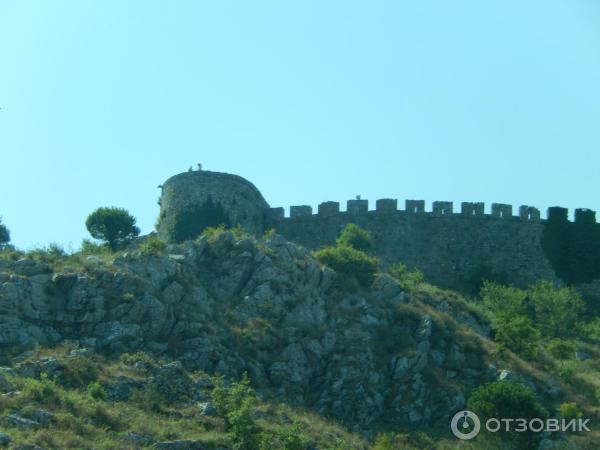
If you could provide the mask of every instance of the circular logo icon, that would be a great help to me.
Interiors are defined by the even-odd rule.
[[[470,411],[461,411],[455,414],[451,422],[451,429],[453,434],[458,438],[462,440],[469,440],[474,438],[480,433],[480,421],[477,415]]]

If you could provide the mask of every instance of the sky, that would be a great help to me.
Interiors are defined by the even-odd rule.
[[[143,233],[152,230],[158,213],[159,183],[199,162],[205,169],[238,174],[255,183],[271,206],[312,205],[331,200],[345,202],[359,194],[374,207],[376,198],[425,199],[428,211],[433,200],[453,200],[458,211],[461,201],[484,201],[488,212],[492,202],[537,206],[544,212],[550,206],[600,208],[598,189],[600,161],[600,3],[596,0],[564,0],[264,1],[0,0],[0,216],[11,232],[13,244],[24,249],[58,243],[74,251],[88,235],[84,225],[87,215],[99,206],[125,207],[136,217]]]

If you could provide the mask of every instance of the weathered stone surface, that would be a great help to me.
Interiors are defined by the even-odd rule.
[[[469,355],[457,333],[425,311],[425,305],[454,320],[458,325],[480,330],[486,326],[485,319],[462,310],[450,299],[412,299],[391,276],[379,276],[371,289],[353,293],[339,286],[339,277],[330,269],[321,267],[305,249],[274,234],[264,241],[226,231],[211,237],[169,246],[167,255],[159,255],[130,251],[118,257],[113,264],[95,266],[84,273],[39,274],[31,276],[11,276],[0,285],[0,344],[33,344],[54,339],[70,339],[76,349],[64,359],[90,356],[90,351],[113,354],[142,351],[179,361],[156,367],[143,363],[131,365],[146,377],[143,381],[124,375],[102,382],[109,401],[127,401],[135,391],[150,385],[163,397],[185,404],[198,401],[199,414],[212,415],[208,379],[193,380],[181,369],[200,370],[238,379],[247,371],[257,389],[286,402],[312,408],[364,430],[378,420],[394,420],[399,426],[441,420],[464,403],[465,394],[476,385],[491,378],[484,355]],[[64,362],[50,358],[31,361],[33,353],[24,353],[15,366],[15,373],[38,378],[41,373],[61,377]],[[168,254],[186,256],[172,259]]]

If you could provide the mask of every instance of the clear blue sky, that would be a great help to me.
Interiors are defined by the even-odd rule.
[[[554,205],[600,209],[598,182],[600,167],[600,7],[598,0],[296,1],[58,1],[0,0],[0,211],[16,245],[24,248],[56,242],[76,248],[86,233],[83,221],[97,206],[114,205],[130,209],[144,232],[152,229],[158,212],[158,183],[200,161],[206,169],[240,174],[255,183],[271,205],[316,204],[329,199],[344,202],[358,194],[373,201],[383,197],[426,199],[428,207],[433,200],[478,201],[523,204],[545,208]]]

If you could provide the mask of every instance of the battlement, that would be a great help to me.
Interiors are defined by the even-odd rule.
[[[271,208],[255,185],[239,176],[203,170],[189,171],[171,177],[161,185],[160,214],[157,230],[160,237],[168,242],[181,242],[195,238],[208,227],[240,225],[256,236],[271,228],[286,238],[309,249],[315,249],[335,243],[340,232],[348,223],[355,223],[373,235],[373,252],[385,265],[401,262],[421,270],[429,280],[441,286],[458,287],[465,286],[484,269],[508,276],[515,284],[524,286],[539,279],[562,279],[570,283],[581,283],[600,278],[600,269],[597,264],[600,254],[600,225],[596,224],[596,212],[583,208],[575,209],[573,222],[569,221],[569,210],[559,207],[548,208],[546,219],[542,218],[539,209],[527,204],[514,209],[510,204],[492,203],[487,212],[484,202],[463,202],[455,209],[452,201],[433,201],[428,209],[425,200],[405,200],[403,206],[394,198],[381,198],[370,204],[359,196],[346,202],[344,210],[338,201],[321,202],[315,209],[310,205],[294,205],[289,208],[289,217],[283,207]]]
[[[347,200],[346,211],[341,211],[339,202],[329,201],[319,204],[316,214],[313,213],[313,208],[308,205],[290,206],[290,215],[286,219],[284,208],[269,208],[268,217],[273,220],[280,220],[304,217],[330,217],[342,214],[357,216],[371,214],[388,215],[392,214],[405,215],[414,215],[432,217],[458,217],[480,219],[492,219],[531,222],[541,222],[546,220],[541,218],[540,210],[532,206],[524,205],[518,207],[518,215],[513,215],[513,205],[492,202],[489,215],[485,213],[485,204],[481,202],[462,202],[460,212],[455,212],[453,202],[447,201],[432,201],[431,210],[426,212],[425,200],[405,200],[404,209],[398,209],[398,199],[386,198],[376,200],[374,210],[369,210],[369,201],[362,199]],[[581,208],[575,210],[575,223],[596,223],[596,212],[589,209]],[[547,214],[547,220],[558,221],[568,221],[568,209],[560,207],[549,207]]]

